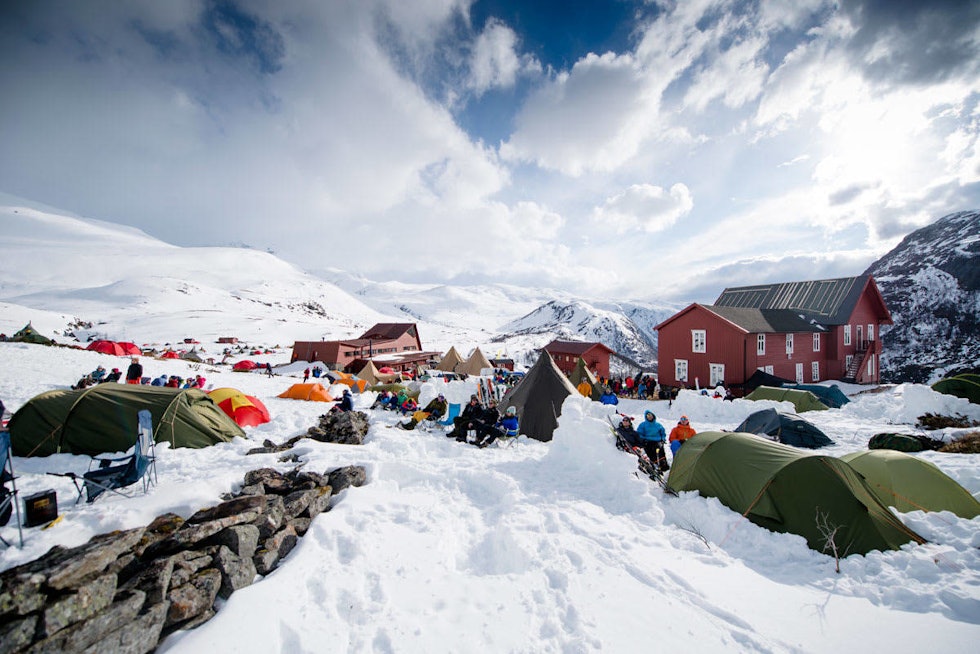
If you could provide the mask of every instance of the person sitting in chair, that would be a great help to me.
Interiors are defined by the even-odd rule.
[[[480,448],[484,448],[490,445],[499,437],[517,437],[519,433],[519,421],[516,412],[516,406],[508,406],[504,416],[491,427],[487,428],[482,436],[475,444]]]
[[[454,437],[458,440],[464,440],[468,431],[476,428],[476,422],[480,420],[484,412],[484,408],[479,402],[478,396],[474,394],[466,405],[462,409],[460,416],[454,418],[454,427],[447,435],[447,437]]]
[[[442,392],[438,396],[431,401],[420,411],[414,413],[412,418],[408,423],[400,424],[401,427],[408,430],[414,429],[418,423],[422,420],[436,421],[448,411],[448,403]]]

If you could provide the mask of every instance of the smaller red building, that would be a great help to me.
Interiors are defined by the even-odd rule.
[[[881,379],[878,364],[881,352],[880,327],[892,323],[890,314],[873,278],[867,274],[858,277],[752,286],[725,289],[713,305],[692,304],[658,325],[658,381],[662,386],[685,387],[743,384],[756,370],[800,383],[827,380],[839,380],[857,383],[876,383]]]
[[[358,360],[368,360],[386,354],[389,359],[403,361],[413,357],[394,357],[408,353],[421,353],[422,349],[417,327],[414,323],[378,323],[356,338],[344,340],[326,341],[294,342],[291,360],[320,361],[334,369],[345,369]]]
[[[562,372],[568,375],[574,370],[579,357],[583,358],[587,367],[598,377],[609,379],[610,375],[610,357],[615,351],[601,343],[558,340],[554,340],[542,349],[549,353],[557,366]]]

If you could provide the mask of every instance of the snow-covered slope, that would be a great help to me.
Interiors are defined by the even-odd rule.
[[[0,302],[44,312],[43,325],[60,333],[76,319],[93,323],[95,330],[111,338],[128,338],[141,342],[168,341],[190,336],[203,340],[228,335],[265,343],[347,336],[372,323],[388,319],[331,284],[302,271],[268,253],[245,249],[209,247],[183,248],[166,244],[137,230],[18,206],[1,206],[0,211]],[[0,330],[9,333],[22,327],[24,311],[5,312],[0,318]],[[163,333],[158,327],[163,317],[181,316],[182,333]],[[61,325],[50,325],[53,313],[72,317]]]
[[[883,380],[924,382],[937,379],[949,372],[976,369],[980,364],[980,212],[954,212],[910,234],[894,249],[869,267],[866,273],[874,275],[892,315],[895,325],[882,329],[883,352],[881,366]]]

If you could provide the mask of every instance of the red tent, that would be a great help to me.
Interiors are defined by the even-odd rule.
[[[263,403],[254,396],[246,395],[237,389],[224,387],[208,392],[211,399],[230,417],[240,426],[256,426],[270,421],[271,417]]]
[[[243,360],[238,362],[233,365],[233,371],[250,371],[256,368],[257,364],[253,361],[249,360]]]
[[[128,342],[116,342],[108,340],[95,340],[88,345],[86,349],[106,354],[118,356],[140,355],[141,351],[135,344]]]
[[[176,351],[168,350],[161,355],[161,358],[170,359],[179,359],[180,355]]]

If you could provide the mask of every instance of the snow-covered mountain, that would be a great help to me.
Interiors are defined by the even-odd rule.
[[[976,369],[980,364],[980,213],[972,211],[950,214],[908,235],[899,245],[868,268],[866,274],[873,274],[893,317],[894,325],[882,329],[882,377],[884,381],[932,382],[950,372]]]
[[[634,303],[592,303],[582,300],[551,301],[525,315],[502,326],[501,332],[494,341],[534,343],[537,348],[544,346],[554,338],[600,342],[647,370],[654,370],[656,363],[656,338],[653,327],[677,309]]]

